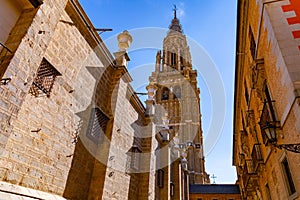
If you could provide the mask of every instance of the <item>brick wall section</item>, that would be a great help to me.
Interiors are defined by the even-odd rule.
[[[142,200],[155,199],[156,190],[155,190],[157,185],[156,182],[156,158],[155,151],[157,147],[157,141],[155,138],[155,125],[152,120],[154,120],[150,117],[144,121],[144,125],[142,133],[144,133],[143,135],[142,142],[141,140],[143,155],[143,159],[141,159],[141,166],[143,170],[146,173],[141,173],[139,179],[139,200]]]
[[[79,200],[82,199],[88,199],[89,186],[91,182],[92,170],[94,166],[94,158],[81,142],[81,140],[79,140],[79,141],[76,145],[75,152],[73,156],[73,159],[71,169],[68,175],[68,178],[63,196],[69,199]]]
[[[26,77],[27,78],[32,81],[33,76],[41,61],[46,49],[46,44],[48,44],[58,22],[58,19],[66,1],[62,1],[53,7],[53,1],[49,1],[52,7],[51,12],[47,11],[50,5],[46,4],[40,7],[40,9],[37,15],[35,15],[37,11],[33,9],[24,10],[15,26],[12,30],[11,34],[6,43],[7,45],[14,53],[13,57],[9,56],[1,65],[1,77],[7,78],[12,77],[12,80],[9,85],[1,87],[0,97],[1,101],[1,120],[0,124],[1,128],[1,133],[0,152],[1,154],[13,127],[9,124],[15,119],[31,84],[24,85]],[[43,37],[39,37],[38,32],[46,28],[50,32]],[[37,41],[39,42],[32,42]]]
[[[108,113],[111,119],[106,131],[106,138],[103,143],[98,145],[95,155],[96,160],[94,166],[88,194],[88,199],[119,199],[123,198],[136,199],[139,197],[139,190],[136,186],[140,183],[139,174],[130,174],[130,158],[127,153],[131,148],[134,141],[134,137],[137,137],[141,134],[142,127],[140,126],[141,122],[140,110],[134,106],[130,100],[130,94],[128,97],[129,79],[123,74],[127,72],[122,67],[115,69],[108,67],[100,79],[99,84],[95,91],[95,101],[98,106]],[[136,143],[140,146],[140,141],[138,137]],[[77,192],[74,189],[72,193]]]
[[[1,180],[9,181],[11,183],[27,185],[31,187],[43,187],[34,185],[33,181],[29,177],[25,177],[24,174],[30,175],[40,180],[41,175],[41,171],[28,168],[21,164],[27,164],[31,162],[31,156],[39,156],[35,153],[28,150],[32,147],[40,145],[42,139],[45,143],[49,141],[45,134],[40,135],[38,139],[28,139],[28,135],[32,129],[28,127],[22,126],[27,123],[21,119],[19,112],[22,105],[26,100],[28,91],[31,84],[25,84],[27,76],[31,81],[37,69],[41,61],[51,37],[53,34],[66,1],[61,1],[53,6],[53,1],[49,1],[41,7],[37,14],[33,16],[33,10],[25,10],[16,25],[11,34],[16,35],[15,39],[23,40],[10,43],[10,37],[7,41],[12,49],[16,49],[13,57],[11,60],[3,77],[12,77],[10,84],[1,88],[2,92],[0,98],[7,101],[1,105],[1,127],[1,144],[2,149],[0,173]],[[50,32],[41,38],[37,35],[39,30],[43,30],[46,28]],[[26,35],[22,38],[23,30],[31,21],[34,16],[34,19],[28,28]],[[31,113],[32,121],[38,120],[37,116]],[[51,168],[45,168],[49,173],[53,173]],[[22,19],[25,17],[29,17],[29,21]],[[48,189],[44,190],[56,190],[56,188]],[[45,180],[50,177],[44,176]],[[34,128],[38,126],[35,122]],[[25,147],[30,147],[27,151]],[[25,156],[23,152],[27,152]],[[51,4],[52,9],[49,8]],[[22,157],[20,153],[24,155]]]
[[[99,82],[97,83],[94,96],[95,100],[95,104],[110,117],[109,121],[106,128],[105,137],[104,141],[98,145],[94,154],[94,165],[90,172],[92,173],[90,185],[84,187],[90,188],[85,192],[88,193],[88,199],[101,199],[103,194],[104,185],[106,178],[107,164],[109,157],[110,141],[112,137],[112,132],[113,128],[114,120],[112,112],[113,108],[111,103],[115,101],[112,98],[112,93],[116,86],[117,82],[113,80],[116,73],[115,68],[111,67],[112,66],[108,66],[103,68],[99,76]],[[73,184],[72,195],[74,196],[77,192],[73,179],[69,181]],[[76,173],[79,179],[81,174]],[[94,74],[93,70],[89,70]],[[80,166],[77,170],[80,171]],[[81,187],[78,183],[77,186]]]
[[[104,184],[103,195],[103,199],[121,198],[128,197],[130,185],[130,175],[128,175],[128,160],[127,153],[131,148],[133,144],[135,133],[140,133],[140,127],[136,126],[134,129],[132,125],[139,118],[138,114],[126,97],[128,84],[124,77],[119,78],[122,74],[119,72],[115,74],[115,80],[120,80],[114,89],[112,99],[112,105],[114,117],[114,123],[112,131],[112,135],[110,143],[109,156],[107,157],[113,157],[114,159],[108,161],[108,168],[106,172],[106,179]]]
[[[103,66],[86,41],[76,27],[71,25],[72,21],[64,10],[66,1],[46,1],[39,9],[14,55],[4,75],[6,78],[13,74],[12,81],[6,86],[1,86],[1,99],[9,101],[2,104],[1,113],[3,117],[8,115],[10,120],[2,118],[2,127],[8,127],[2,129],[1,137],[3,152],[1,156],[0,165],[1,180],[31,188],[61,195],[63,194],[67,180],[75,147],[74,140],[74,134],[77,130],[79,118],[75,113],[84,109],[93,96],[93,91],[96,81],[84,66]],[[43,56],[62,74],[55,83],[50,97],[36,98],[27,93]],[[82,145],[78,143],[81,158],[76,157],[86,168],[87,177],[91,176],[94,160],[89,154],[84,152]],[[85,181],[88,190],[89,177]],[[70,22],[70,24],[61,22],[61,20]],[[37,34],[41,30],[46,30],[41,34]],[[68,93],[73,89],[74,93]]]

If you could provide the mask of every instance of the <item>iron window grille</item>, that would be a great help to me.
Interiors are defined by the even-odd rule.
[[[96,144],[101,143],[103,142],[106,129],[109,118],[98,108],[92,108],[91,114],[90,116],[89,123],[86,135],[90,139]]]
[[[36,97],[44,96],[45,95],[50,98],[50,94],[54,84],[56,77],[61,75],[44,57],[38,69],[37,74],[30,88],[29,93]]]

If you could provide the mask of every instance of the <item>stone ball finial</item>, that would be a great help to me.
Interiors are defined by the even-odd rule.
[[[132,37],[131,36],[127,30],[124,31],[117,36],[118,42],[119,42],[118,45],[120,51],[126,51],[129,47],[132,41]]]

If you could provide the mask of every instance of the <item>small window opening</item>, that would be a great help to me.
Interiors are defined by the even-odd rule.
[[[50,94],[55,80],[57,76],[61,76],[61,75],[44,57],[38,69],[36,77],[35,77],[31,87],[30,88],[29,93],[36,97],[42,96],[47,95],[45,96],[50,97]]]

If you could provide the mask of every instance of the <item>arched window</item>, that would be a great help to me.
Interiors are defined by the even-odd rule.
[[[169,89],[165,87],[162,89],[162,95],[161,100],[168,100],[169,98]]]
[[[171,66],[175,66],[177,62],[175,61],[177,61],[176,58],[176,54],[175,53],[171,53]]]
[[[181,98],[181,88],[179,86],[175,86],[173,90],[174,95],[174,99],[178,99]]]

